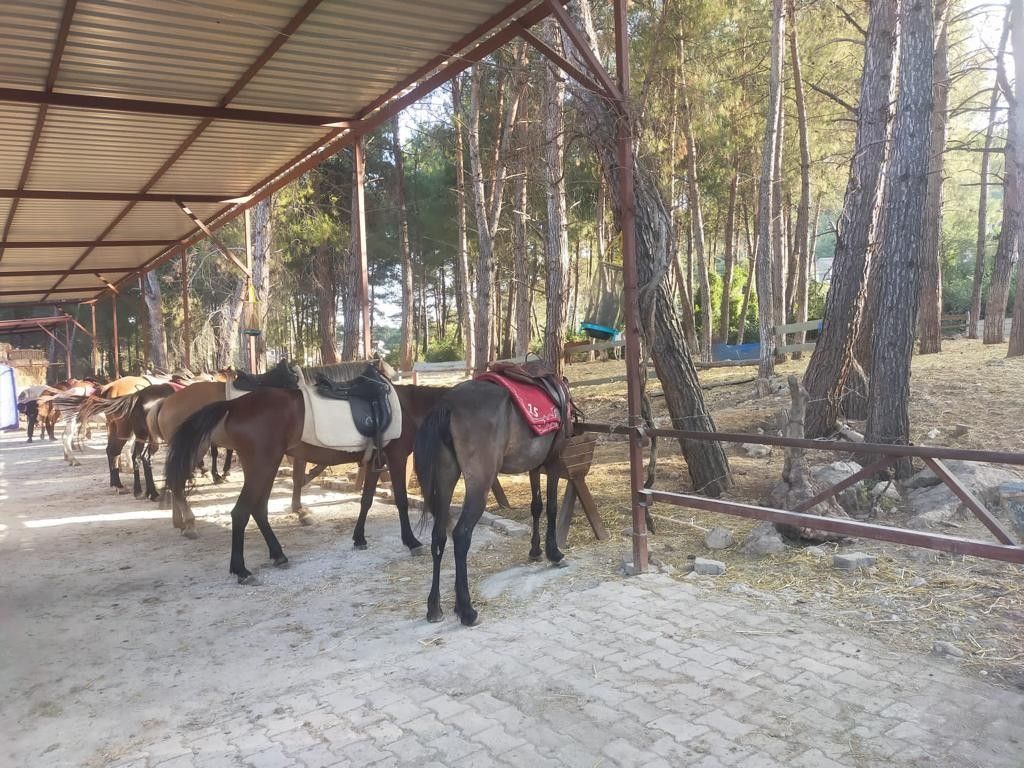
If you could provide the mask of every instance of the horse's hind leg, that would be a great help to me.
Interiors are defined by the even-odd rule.
[[[268,502],[277,468],[273,468],[265,474],[269,481],[264,480],[256,490],[255,496],[251,497],[252,509],[252,514],[268,546],[269,556],[274,565],[281,566],[287,564],[288,559],[284,554],[281,546],[269,523],[268,514]],[[242,572],[246,573],[240,548],[238,561],[242,569],[238,572],[240,583],[243,582]],[[233,510],[233,544],[232,561],[234,564],[235,530],[235,514]],[[245,494],[245,486],[239,500],[240,504]],[[248,519],[248,510],[244,513],[246,523]],[[244,535],[244,523],[241,529]]]
[[[529,473],[531,488],[531,502],[532,524],[531,546],[529,554],[530,561],[539,561],[542,556],[540,541],[539,523],[541,514],[544,508],[540,490],[540,472],[538,468]]]
[[[545,548],[547,559],[553,564],[558,565],[562,563],[564,556],[560,551],[558,547],[556,533],[556,521],[558,501],[558,474],[554,467],[549,467],[547,478],[547,526]]]
[[[312,511],[302,506],[301,499],[301,493],[306,481],[306,460],[293,457],[292,464],[292,494],[291,509],[297,516],[301,525],[312,525],[317,521]]]
[[[159,500],[160,496],[156,489],[152,468],[152,457],[159,448],[158,444],[152,442],[147,444],[146,448],[141,455],[143,465],[146,488],[146,497],[153,502]]]
[[[385,449],[392,488],[398,510],[402,541],[404,545],[408,547],[412,555],[420,555],[423,551],[422,544],[416,537],[410,524],[406,483],[406,472],[409,455],[406,451],[397,446],[397,440],[391,444],[397,447],[393,450]],[[367,495],[364,488],[364,502]],[[373,501],[371,492],[369,503]]]
[[[217,446],[211,443],[210,450],[212,471],[211,476],[213,484],[221,484],[225,482],[224,477],[217,472],[218,450]]]
[[[442,621],[443,613],[440,603],[440,575],[443,556],[447,540],[447,530],[452,497],[460,472],[454,457],[445,449],[437,457],[437,470],[429,482],[438,484],[429,497],[433,506],[429,511],[434,517],[434,524],[432,533],[431,552],[433,560],[433,571],[431,591],[428,597],[427,621],[436,622]],[[428,496],[425,489],[423,495]]]
[[[225,458],[223,466],[222,476],[225,481],[229,478],[234,450],[229,448],[225,450]]]
[[[132,449],[133,487],[133,494],[136,499],[140,499],[144,497],[140,477],[140,465],[142,462],[142,455],[147,447],[146,443],[141,440],[136,439]]]
[[[117,465],[119,458],[127,440],[116,436],[112,431],[108,436],[106,451],[110,476],[110,486],[116,489],[118,493],[126,492],[120,478],[120,471]]]
[[[493,478],[492,474],[491,481],[486,483],[467,481],[465,497],[462,512],[452,534],[456,571],[455,588],[456,592],[455,611],[464,626],[472,626],[477,623],[478,613],[472,606],[468,583],[467,555],[471,544],[472,532],[483,512]]]
[[[375,463],[372,459],[366,466],[363,487],[361,492],[359,516],[352,535],[354,548],[364,550],[368,547],[365,535],[365,525],[369,510],[373,503],[379,478],[380,471],[375,468]]]

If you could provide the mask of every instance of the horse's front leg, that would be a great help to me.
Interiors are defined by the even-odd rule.
[[[558,502],[558,474],[556,468],[552,466],[547,468],[547,526],[545,548],[547,559],[553,564],[558,565],[562,564],[564,556],[560,551],[557,543],[556,530],[556,522]]]
[[[142,440],[136,440],[132,448],[131,458],[133,473],[133,494],[136,499],[144,498],[140,478],[140,466],[142,459],[142,455],[147,446]]]

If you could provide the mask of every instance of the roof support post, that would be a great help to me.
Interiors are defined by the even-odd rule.
[[[624,287],[624,310],[626,331],[627,394],[629,437],[633,563],[636,574],[648,569],[648,545],[645,513],[647,502],[642,496],[644,481],[641,403],[642,398],[641,335],[638,289],[634,178],[634,150],[632,140],[632,125],[628,108],[630,74],[627,21],[627,0],[614,0],[615,41],[619,96],[618,143],[618,159],[620,167],[620,198]],[[589,47],[584,44],[580,51],[590,51]]]
[[[92,330],[91,337],[91,349],[92,371],[93,376],[97,376],[100,372],[99,355],[96,337],[96,313],[95,300],[89,303],[91,314],[91,326]]]
[[[354,153],[355,194],[353,200],[353,223],[358,230],[354,241],[357,247],[359,262],[359,299],[362,322],[362,342],[364,358],[369,359],[371,352],[371,337],[368,274],[368,264],[366,239],[365,202],[364,188],[365,180],[365,150],[364,137],[360,136],[353,145]]]
[[[73,378],[72,365],[72,350],[73,344],[71,332],[71,323],[65,323],[65,343],[66,369],[67,379],[69,380]]]
[[[187,248],[180,246],[180,262],[183,308],[183,323],[182,327],[183,343],[183,362],[185,370],[191,370],[191,337],[190,314],[190,289]]]
[[[244,213],[245,253],[247,271],[244,289],[244,302],[249,304],[251,310],[255,310],[255,295],[252,277],[253,260],[252,237],[251,209],[246,209]],[[250,374],[257,374],[257,338],[250,332],[246,332],[245,339],[246,357]],[[243,319],[247,314],[251,319],[254,313],[243,311]],[[250,327],[247,331],[253,331]]]
[[[116,379],[121,377],[118,325],[117,310],[117,294],[111,294],[112,325],[113,351],[113,378]]]

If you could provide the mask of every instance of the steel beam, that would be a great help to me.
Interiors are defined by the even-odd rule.
[[[251,278],[251,269],[238,259],[223,242],[210,228],[206,223],[202,220],[186,205],[179,203],[179,207],[183,213],[189,217],[206,235],[225,258],[233,263],[245,274],[247,278]]]
[[[618,74],[618,85],[614,82],[591,48],[589,43],[568,14],[560,0],[547,0],[547,7],[557,20],[563,30],[602,86],[606,96],[624,106],[628,96],[628,82],[623,80],[621,68]],[[615,0],[616,48],[616,63],[619,68],[624,64],[622,46],[620,39],[620,17],[619,0]],[[628,44],[628,33],[624,17],[621,22],[621,40]],[[625,64],[628,69],[628,52],[626,52]],[[624,6],[620,15],[625,16],[626,11]]]
[[[92,372],[94,376],[98,375],[100,371],[98,346],[97,343],[96,312],[95,301],[89,303],[91,314],[91,328],[92,326],[91,340]]]
[[[232,204],[246,201],[246,196],[233,193],[214,194],[200,193],[149,193],[143,192],[52,190],[31,190],[4,188],[0,190],[0,199],[64,200],[69,201],[118,201],[176,203],[180,201],[193,203]],[[166,244],[167,240],[157,243]]]
[[[640,492],[654,502],[666,503],[682,507],[767,521],[850,536],[855,536],[938,550],[960,555],[971,555],[1015,563],[1024,564],[1024,547],[993,543],[919,531],[895,528],[843,518],[830,518],[693,495],[644,489]]]
[[[0,88],[0,101],[39,105],[43,107],[58,106],[103,111],[138,113],[162,116],[245,122],[303,127],[350,127],[354,122],[351,118],[328,115],[321,115],[197,105],[177,102],[168,102],[57,92],[35,91],[11,88]]]
[[[120,378],[121,374],[118,326],[117,307],[117,295],[112,293],[111,298],[112,324],[113,346],[113,369],[114,379]]]
[[[604,93],[603,87],[595,82],[593,78],[585,74],[573,65],[554,49],[523,26],[516,20],[514,23],[519,27],[519,36],[549,60],[553,64],[586,88]]]

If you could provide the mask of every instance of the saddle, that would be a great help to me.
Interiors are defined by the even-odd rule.
[[[523,363],[509,362],[491,362],[487,368],[491,373],[538,387],[544,391],[557,406],[561,420],[560,432],[563,438],[570,438],[574,432],[574,424],[578,420],[580,412],[573,402],[568,387],[568,381],[563,377],[558,377],[548,365],[541,361],[531,361]]]
[[[379,371],[375,365],[367,364],[361,373],[354,378],[346,381],[337,381],[322,373],[314,373],[314,384],[317,395],[327,399],[348,401],[352,411],[353,422],[360,434],[374,440],[374,445],[380,457],[383,446],[383,436],[392,421],[392,411],[390,399],[391,384]]]
[[[286,361],[282,360],[273,368],[262,374],[251,374],[244,371],[236,371],[232,384],[235,389],[250,392],[263,387],[291,389],[298,389],[299,383],[299,376]]]

